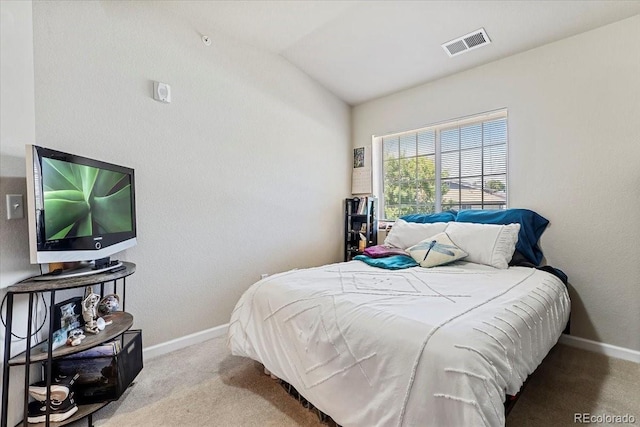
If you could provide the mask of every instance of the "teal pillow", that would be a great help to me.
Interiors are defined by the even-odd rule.
[[[456,220],[456,211],[446,211],[444,212],[428,214],[411,214],[399,217],[407,222],[422,223],[450,222]]]

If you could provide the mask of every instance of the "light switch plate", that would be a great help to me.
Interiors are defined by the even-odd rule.
[[[23,195],[21,194],[7,194],[6,197],[7,219],[17,219],[24,218]]]

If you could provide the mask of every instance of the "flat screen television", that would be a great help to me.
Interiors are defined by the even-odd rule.
[[[30,263],[68,263],[82,261],[94,261],[94,268],[104,269],[115,266],[109,259],[112,255],[137,244],[134,169],[34,145],[26,145],[27,178],[27,206],[29,229]]]

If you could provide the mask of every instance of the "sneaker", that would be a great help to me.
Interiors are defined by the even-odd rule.
[[[73,376],[66,376],[60,375],[55,377],[50,387],[51,391],[50,395],[52,401],[58,401],[60,402],[65,400],[69,394],[71,387],[79,377],[78,372]],[[29,394],[34,398],[41,402],[45,402],[47,395],[46,381],[40,381],[29,386]]]
[[[66,420],[79,410],[73,398],[73,393],[70,393],[67,398],[62,401],[51,400],[50,408],[50,422],[60,422]],[[28,423],[41,423],[46,422],[46,413],[47,409],[45,404],[43,402],[36,401],[28,403],[28,417],[27,419]]]

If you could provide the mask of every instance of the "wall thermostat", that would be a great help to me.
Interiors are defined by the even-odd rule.
[[[166,103],[171,103],[171,89],[169,85],[165,83],[157,82],[154,81],[154,85],[153,98],[156,100]]]

